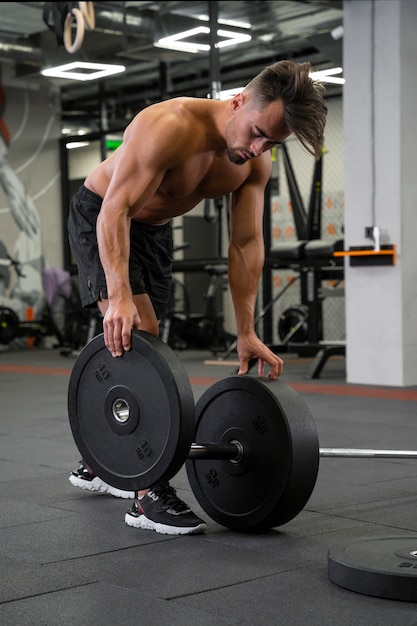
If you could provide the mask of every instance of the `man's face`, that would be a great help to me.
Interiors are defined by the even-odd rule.
[[[284,108],[281,99],[266,105],[261,109],[248,94],[240,94],[231,101],[232,117],[226,126],[226,140],[229,159],[236,164],[242,164],[250,159],[258,156],[276,145],[284,142],[291,134],[284,122]]]

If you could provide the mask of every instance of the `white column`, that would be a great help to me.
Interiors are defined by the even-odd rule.
[[[346,291],[347,379],[349,383],[381,385],[406,386],[417,384],[417,157],[417,2],[413,0],[344,0],[344,74],[346,81],[343,100],[344,113],[345,177],[346,200],[345,215],[345,247],[371,244],[364,234],[366,226],[379,226],[386,243],[397,244],[397,266],[351,267],[346,259]]]

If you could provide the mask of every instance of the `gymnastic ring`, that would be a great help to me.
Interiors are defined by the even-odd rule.
[[[79,8],[84,18],[86,29],[93,30],[95,26],[95,18],[94,7],[93,2],[79,2]]]
[[[84,18],[82,13],[78,8],[73,8],[70,13],[67,14],[64,25],[64,34],[63,38],[65,47],[69,53],[73,53],[79,50],[82,44],[84,36],[85,27]],[[76,32],[74,42],[72,42],[72,25],[73,17],[76,23]]]

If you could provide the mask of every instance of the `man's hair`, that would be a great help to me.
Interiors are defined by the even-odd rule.
[[[288,60],[282,60],[268,66],[249,82],[244,91],[250,92],[255,102],[263,106],[279,99],[284,103],[284,121],[289,131],[293,133],[308,152],[319,159],[322,153],[324,128],[326,123],[327,107],[324,100],[325,89],[322,83],[315,81],[309,76],[313,69],[311,63],[298,63]]]

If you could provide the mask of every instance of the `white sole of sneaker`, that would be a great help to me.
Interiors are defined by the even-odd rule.
[[[95,477],[92,481],[87,481],[71,474],[69,477],[69,480],[72,485],[85,490],[107,494],[111,495],[115,497],[126,499],[135,499],[135,492],[126,491],[120,490],[112,486],[107,484],[98,477]]]
[[[151,521],[144,515],[137,517],[133,517],[127,513],[125,516],[125,523],[129,526],[154,531],[161,534],[178,535],[201,534],[206,532],[207,528],[206,524],[204,522],[195,527],[173,527]]]

